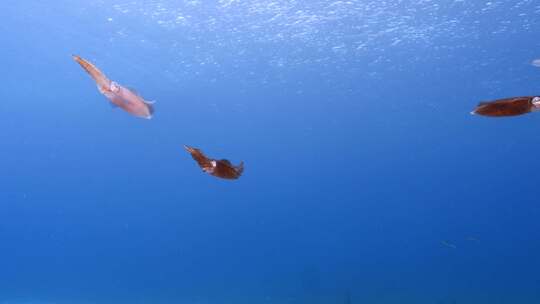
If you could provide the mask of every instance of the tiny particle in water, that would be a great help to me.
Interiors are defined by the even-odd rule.
[[[106,19],[108,20],[106,21],[112,22],[113,20],[114,19],[110,17]]]
[[[442,245],[449,248],[456,249],[457,247],[456,245],[444,240],[442,242],[441,240],[441,245]]]
[[[532,61],[531,64],[536,67],[540,67],[540,59],[536,59]]]

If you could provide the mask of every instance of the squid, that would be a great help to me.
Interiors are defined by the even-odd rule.
[[[135,116],[147,119],[151,119],[154,112],[153,103],[145,100],[133,90],[122,86],[119,84],[107,78],[105,74],[101,72],[98,68],[88,61],[76,55],[72,55],[73,59],[91,76],[96,83],[99,92],[106,96],[114,107],[118,107]]]
[[[209,158],[199,149],[184,145],[184,148],[190,153],[192,157],[198,164],[201,169],[205,172],[209,174],[220,178],[227,179],[238,179],[242,175],[244,168],[244,163],[240,161],[240,164],[236,166],[232,165],[230,161],[226,159],[217,160]]]
[[[521,97],[516,97],[501,99],[496,100],[488,102],[482,102],[470,113],[473,114],[494,117],[516,116],[540,110],[540,96],[525,96]]]

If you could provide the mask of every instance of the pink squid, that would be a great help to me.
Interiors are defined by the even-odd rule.
[[[73,55],[73,58],[95,81],[99,91],[107,97],[113,105],[121,108],[127,112],[137,117],[151,119],[154,111],[152,104],[154,103],[145,100],[139,95],[131,90],[107,78],[96,66],[79,56]]]

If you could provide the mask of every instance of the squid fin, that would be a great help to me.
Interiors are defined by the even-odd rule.
[[[140,97],[141,96],[137,90],[129,86],[124,87],[128,89],[136,95]]]
[[[233,166],[231,162],[227,159],[221,159],[220,162],[225,163],[227,165],[232,167]]]
[[[155,111],[154,106],[153,108],[153,104],[146,103],[146,105],[148,108],[151,115],[153,115]]]

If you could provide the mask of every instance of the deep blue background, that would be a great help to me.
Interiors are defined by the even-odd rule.
[[[0,114],[0,302],[178,303],[345,303],[349,293],[353,303],[540,303],[540,211],[538,195],[540,176],[540,117],[536,114],[506,119],[492,119],[468,115],[478,101],[540,93],[540,70],[529,63],[540,55],[540,8],[532,1],[455,2],[442,5],[428,1],[379,2],[355,1],[170,1],[25,1],[7,0],[0,3],[1,65]],[[147,122],[110,108],[86,73],[70,57],[76,53],[98,65],[113,80],[134,88],[148,100],[157,100],[155,118]],[[210,156],[247,164],[244,176],[233,183],[204,175],[182,148],[183,143],[201,148]]]

